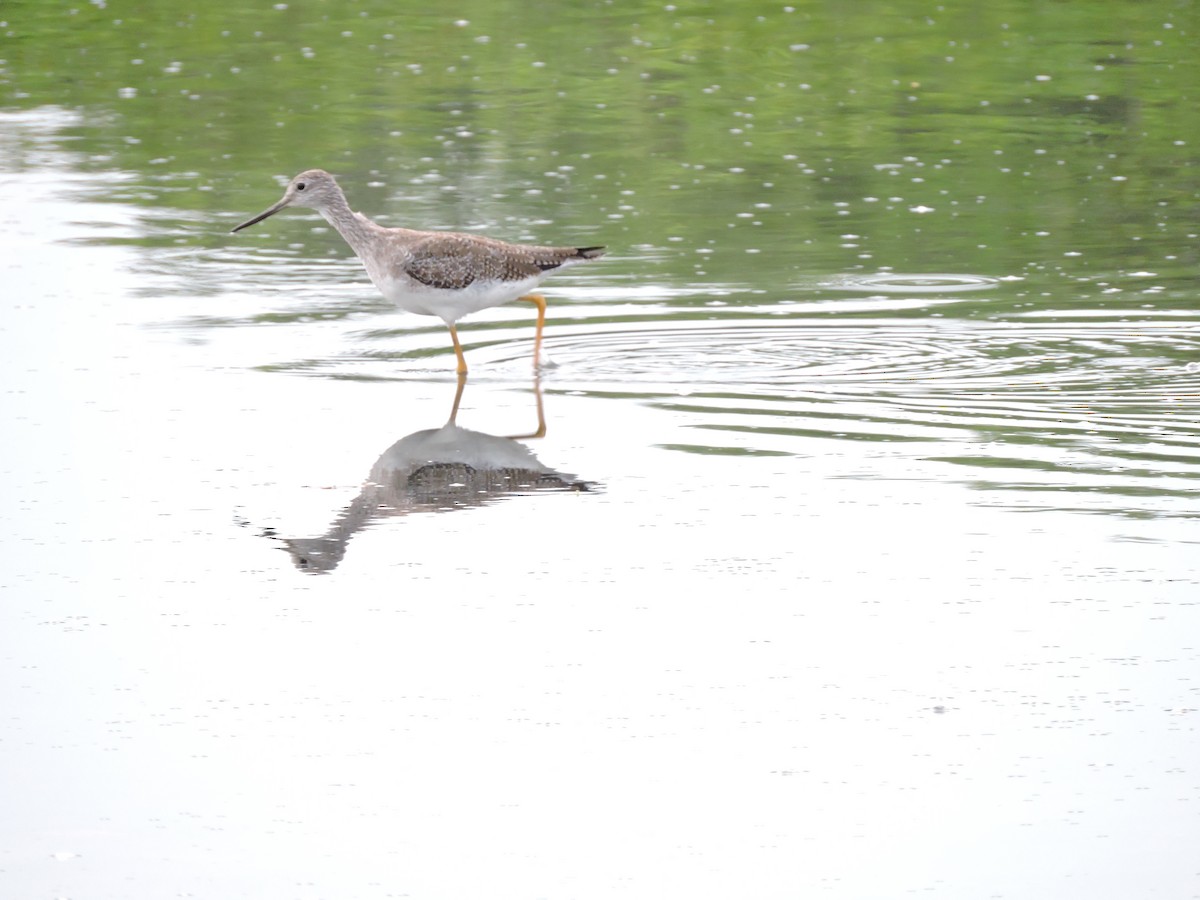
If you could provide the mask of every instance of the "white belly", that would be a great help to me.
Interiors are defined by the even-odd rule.
[[[516,281],[475,282],[465,288],[452,290],[429,287],[408,279],[401,280],[383,276],[371,278],[383,296],[405,311],[423,315],[437,316],[448,324],[452,324],[464,316],[480,310],[509,303],[526,294],[539,284],[541,277],[532,277]]]

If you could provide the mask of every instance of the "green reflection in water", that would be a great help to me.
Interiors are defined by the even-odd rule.
[[[662,449],[673,450],[702,455],[743,457],[754,456],[789,456],[794,455],[783,451],[776,451],[741,447],[701,445],[697,444],[679,444],[670,443],[657,445]]]
[[[593,300],[551,307],[561,389],[656,404],[689,383],[699,429],[744,436],[753,447],[663,443],[675,450],[716,454],[789,454],[802,438],[947,444],[924,458],[991,470],[1007,467],[1075,473],[1137,451],[1179,471],[1196,460],[1200,119],[1195,114],[1197,5],[1183,2],[1110,3],[1006,2],[941,9],[917,2],[834,4],[456,4],[451,12],[410,11],[392,2],[209,3],[183,13],[169,3],[56,5],[8,0],[3,9],[0,108],[61,111],[53,144],[96,178],[85,187],[137,211],[137,228],[95,239],[141,245],[155,273],[176,278],[180,296],[219,294],[235,276],[284,288],[362,280],[339,237],[301,212],[230,243],[227,228],[278,198],[277,178],[316,165],[338,173],[354,206],[387,224],[482,229],[508,239],[609,244],[613,254],[587,278]],[[404,346],[390,329],[363,329],[351,354],[257,368],[361,380],[396,377],[395,363],[444,355],[443,345]],[[188,318],[196,328],[293,325],[377,313],[366,292],[334,297],[322,290],[263,309]],[[48,144],[18,139],[4,144],[4,169],[37,169]],[[464,334],[478,353],[501,350],[511,322],[479,321]],[[959,273],[959,283],[913,291],[899,286],[903,274]],[[712,398],[745,384],[745,404]],[[402,333],[421,334],[428,322],[413,319]]]
[[[1082,4],[1007,2],[938,11],[923,3],[660,5],[459,3],[449,12],[409,12],[391,2],[246,4],[215,1],[184,13],[168,3],[59,5],[8,0],[2,103],[12,106],[60,105],[83,114],[71,138],[90,165],[139,175],[114,189],[121,200],[232,217],[260,207],[275,191],[271,178],[318,164],[342,174],[353,202],[365,212],[427,225],[499,227],[513,237],[586,232],[642,254],[636,270],[653,278],[778,285],[798,273],[893,268],[1033,275],[1053,280],[1160,265],[1167,250],[1195,259],[1198,128],[1192,3]],[[199,239],[221,246],[220,228],[192,222]]]

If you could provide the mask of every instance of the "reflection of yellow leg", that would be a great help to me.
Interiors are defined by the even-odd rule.
[[[466,373],[459,373],[457,381],[457,388],[447,425],[454,425],[467,379]]]
[[[449,324],[449,329],[457,359],[457,374],[462,375],[466,375],[468,370],[467,365],[463,351],[457,335],[455,324]]]
[[[541,353],[542,339],[546,310],[546,301],[541,295],[531,294],[517,298],[521,301],[533,303],[537,309],[537,316],[533,360],[534,368],[539,366]]]
[[[538,422],[538,430],[531,436],[537,438],[541,438],[545,436],[546,432],[546,426],[540,380],[535,376],[534,388],[536,399],[536,410]]]
[[[516,435],[508,435],[512,439],[526,439],[541,438],[546,435],[546,425],[540,379],[536,374],[533,384],[536,401],[536,410],[538,422],[537,430],[532,433]]]

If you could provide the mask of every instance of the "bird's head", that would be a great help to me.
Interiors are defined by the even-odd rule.
[[[300,206],[321,209],[329,206],[344,196],[332,175],[322,169],[311,169],[296,175],[289,183],[282,198],[275,204],[260,214],[234,227],[231,231],[236,232],[255,224],[290,206]]]

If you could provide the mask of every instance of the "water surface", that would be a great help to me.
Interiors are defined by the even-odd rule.
[[[64,10],[13,0],[0,13],[0,205],[4,466],[0,882],[4,896],[405,897],[1194,897],[1200,835],[1195,634],[1200,583],[1200,373],[1195,12],[1191,4],[998,4],[959,12],[909,4],[574,6],[541,16],[504,2],[413,14],[381,2],[127,9],[99,2]],[[545,364],[534,372],[529,309],[486,310],[460,326],[472,372],[460,395],[445,326],[389,308],[336,234],[312,211],[290,211],[235,236],[228,229],[277,199],[282,179],[314,165],[336,172],[354,207],[386,224],[475,230],[514,240],[609,245],[608,258],[549,280]]]

